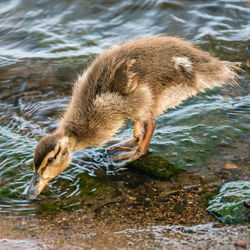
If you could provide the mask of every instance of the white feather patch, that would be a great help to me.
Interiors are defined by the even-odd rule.
[[[172,61],[174,62],[174,68],[177,70],[184,69],[184,71],[189,72],[192,70],[192,64],[190,60],[186,57],[172,57]]]

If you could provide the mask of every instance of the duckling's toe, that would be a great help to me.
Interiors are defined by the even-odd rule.
[[[117,168],[119,168],[123,166],[132,161],[133,161],[134,157],[139,153],[139,148],[140,144],[137,138],[133,138],[125,142],[117,144],[113,146],[108,147],[107,150],[109,157],[109,162]]]
[[[124,151],[135,150],[138,146],[137,147],[136,143],[138,140],[138,139],[134,137],[124,142],[120,143],[110,146],[105,150],[110,151],[115,151],[119,150]]]
[[[144,127],[144,123],[140,122],[141,121],[136,121],[134,127],[134,137],[124,142],[116,144],[107,148],[107,151],[115,151],[119,150],[123,151],[136,150],[138,149],[143,139],[145,131]]]
[[[145,132],[144,129],[140,129],[140,133],[137,133],[138,129],[137,130],[135,125],[134,136],[135,137],[122,144],[116,145],[112,147],[109,148],[109,152],[114,153],[114,155],[110,157],[109,161],[112,163],[116,163],[114,164],[117,165],[116,162],[121,162],[121,164],[117,167],[121,167],[129,163],[138,159],[142,156],[146,154],[148,152],[149,146],[155,127],[155,123],[154,119],[152,119],[143,124],[139,125],[144,128],[145,128]],[[128,147],[124,145],[129,145],[134,142],[134,146]],[[115,153],[120,152],[122,151],[122,153],[118,154]]]
[[[119,154],[110,158],[109,160],[112,164],[112,162],[117,162],[127,159],[126,163],[130,162],[132,158],[136,155],[137,155],[137,151],[131,151],[133,152]]]

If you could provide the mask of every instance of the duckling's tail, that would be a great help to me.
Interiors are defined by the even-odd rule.
[[[240,68],[240,62],[239,62],[217,61],[217,64],[213,63],[210,68],[208,64],[207,64],[203,66],[207,68],[202,72],[206,71],[206,73],[204,74],[200,73],[197,73],[197,87],[198,91],[203,91],[208,88],[212,89],[212,88],[221,86],[225,84],[229,84],[234,86],[237,85],[238,87],[238,79],[240,79],[240,77],[237,72],[241,72],[245,71]]]
[[[237,80],[241,78],[237,72],[244,72],[244,70],[240,67],[241,63],[242,62],[235,62],[223,61],[224,64],[227,68],[227,73],[225,77],[226,84],[227,83],[228,83],[232,85],[237,85],[238,87],[238,82]]]

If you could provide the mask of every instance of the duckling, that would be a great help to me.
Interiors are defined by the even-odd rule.
[[[117,150],[122,152],[110,159],[114,162],[126,160],[126,163],[136,160],[147,153],[155,128],[155,118],[168,109],[176,107],[185,100],[208,88],[212,88],[226,84],[237,84],[237,74],[234,70],[240,70],[238,63],[222,61],[198,49],[191,43],[181,38],[165,36],[152,36],[131,41],[107,50],[95,59],[83,74],[79,76],[74,84],[71,102],[61,119],[58,127],[53,133],[42,138],[37,145],[34,155],[34,170],[35,174],[29,192],[29,198],[34,198],[40,193],[49,181],[65,170],[70,163],[73,151],[91,147],[101,146],[112,138],[121,128],[125,120],[131,120],[135,121],[133,138],[123,143],[112,146],[107,150]]]

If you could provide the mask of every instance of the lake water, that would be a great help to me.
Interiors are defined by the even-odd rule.
[[[32,175],[32,155],[38,139],[56,127],[59,115],[65,108],[70,99],[72,85],[78,73],[82,71],[96,55],[100,54],[105,48],[139,37],[157,34],[164,34],[181,36],[196,43],[201,48],[224,60],[241,62],[245,71],[239,81],[240,87],[226,87],[210,90],[187,101],[174,110],[170,110],[157,119],[157,128],[149,150],[154,154],[162,157],[179,168],[198,172],[202,175],[208,171],[207,166],[217,165],[222,166],[233,160],[250,158],[250,82],[249,66],[250,54],[249,50],[250,40],[250,2],[235,0],[194,1],[156,0],[127,1],[75,0],[27,0],[2,0],[0,4],[0,176],[0,212],[9,212],[33,214],[41,210],[40,203],[27,201],[24,195]],[[75,153],[71,167],[52,181],[52,187],[45,191],[47,199],[59,205],[71,197],[95,190],[95,184],[86,185],[88,178],[92,180],[99,172],[103,175],[123,174],[123,170],[111,171],[106,161],[103,147]],[[119,137],[132,137],[133,123],[127,123]],[[238,177],[245,180],[250,178],[243,174]],[[71,209],[80,204],[76,203],[70,204]]]

